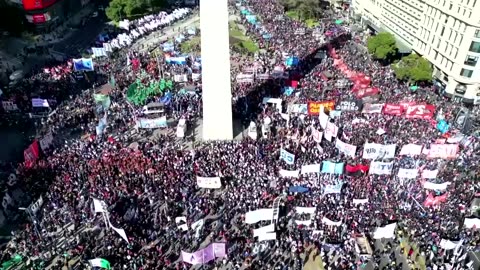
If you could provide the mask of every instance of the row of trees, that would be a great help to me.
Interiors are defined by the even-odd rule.
[[[392,69],[394,70],[395,74],[398,79],[408,81],[409,83],[426,82],[431,81],[433,70],[429,61],[417,54],[411,54],[403,57],[399,60],[395,60],[392,65]],[[374,58],[382,61],[391,63],[398,54],[398,50],[395,37],[391,33],[383,32],[375,36],[370,37],[367,42],[368,51]]]
[[[137,17],[143,15],[148,12],[155,12],[163,8],[168,4],[166,0],[112,0],[109,5],[106,9],[106,14],[109,19],[117,22],[124,19],[128,19]]]

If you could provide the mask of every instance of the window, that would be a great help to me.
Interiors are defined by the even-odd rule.
[[[475,38],[480,38],[480,30],[476,30],[475,33]]]
[[[468,55],[467,56],[464,62],[465,65],[474,66],[475,66],[479,58],[479,57]]]
[[[443,25],[441,32],[440,36],[441,35],[443,37],[445,31],[445,27]]]
[[[453,4],[451,3],[450,2],[449,9],[450,10],[453,8]]]
[[[480,53],[480,42],[472,41],[472,42],[470,46],[469,51],[477,53]]]
[[[464,77],[470,78],[472,76],[473,72],[473,70],[466,69],[462,69],[460,75]]]

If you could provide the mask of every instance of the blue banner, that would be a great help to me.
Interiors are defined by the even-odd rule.
[[[292,186],[290,187],[289,188],[289,192],[294,193],[305,193],[309,191],[309,188],[308,188],[301,186]]]
[[[89,58],[83,58],[79,59],[73,59],[74,70],[77,71],[93,71],[94,69],[93,59]]]
[[[344,165],[343,161],[342,163],[335,163],[328,161],[323,161],[322,164],[322,168],[321,172],[323,173],[336,174],[343,174]]]
[[[184,57],[168,57],[170,58],[166,58],[166,62],[170,64],[173,64],[186,65],[186,58]]]
[[[280,159],[282,159],[288,164],[294,164],[295,160],[295,155],[288,152],[288,151],[281,149],[280,155]]]
[[[165,116],[163,116],[158,118],[152,119],[141,118],[137,120],[137,126],[140,128],[152,129],[159,128],[167,127],[167,120]]]
[[[164,43],[163,45],[162,43],[163,51],[166,52],[170,52],[174,50],[174,44],[172,43]]]

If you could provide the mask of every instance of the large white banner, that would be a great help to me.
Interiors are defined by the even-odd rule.
[[[245,214],[245,223],[250,224],[254,224],[264,220],[272,220],[273,218],[273,208],[261,208],[263,209],[258,209],[254,211],[250,211]]]
[[[375,159],[379,158],[384,159],[389,159],[394,158],[395,154],[396,146],[396,144],[384,145],[373,143],[365,143],[363,151],[363,158],[366,159]]]
[[[345,143],[339,139],[336,140],[336,145],[335,145],[338,150],[344,153],[348,156],[353,157],[355,157],[356,149],[357,147],[353,145],[346,143]]]
[[[294,178],[298,178],[298,177],[300,173],[300,171],[298,170],[293,171],[283,170],[283,169],[279,171],[279,173],[281,177],[290,178],[290,177]]]
[[[188,78],[186,74],[176,74],[178,75],[174,75],[174,81],[177,82],[187,82],[188,80]]]
[[[450,183],[452,182],[447,182],[439,184],[434,183],[426,181],[425,181],[423,185],[423,186],[425,189],[436,190],[443,190],[447,189],[448,185],[452,184]]]
[[[295,209],[296,213],[303,214],[309,214],[311,215],[315,213],[316,209],[316,207],[295,207]]]
[[[380,162],[372,161],[370,165],[369,173],[371,174],[384,175],[390,175],[393,167],[393,161],[391,162]]]
[[[221,182],[220,177],[198,177],[197,175],[197,185],[202,188],[206,188],[215,189],[221,188]]]
[[[271,225],[264,226],[253,230],[254,237],[258,237],[263,234],[273,232],[275,231],[275,224],[273,223],[269,224]]]
[[[368,198],[364,199],[353,199],[353,204],[357,205],[358,204],[363,204],[368,202]]]
[[[401,169],[403,168],[399,169],[397,176],[400,178],[413,179],[415,179],[417,177],[418,173],[418,169]]]
[[[267,233],[263,233],[259,235],[258,236],[258,240],[259,242],[262,241],[275,240],[276,238],[276,232],[271,232]]]
[[[39,143],[42,150],[44,151],[50,147],[50,146],[53,142],[53,136],[51,130],[49,133],[39,140]]]
[[[321,165],[319,164],[309,164],[311,165],[306,165],[302,166],[301,170],[301,174],[314,173],[320,173]]]
[[[480,227],[480,219],[478,218],[465,218],[464,224],[466,228],[474,228],[479,229]]]
[[[438,169],[434,170],[423,170],[421,174],[421,177],[425,179],[435,179],[437,176],[439,171],[438,170]]]
[[[454,249],[461,246],[463,242],[463,240],[457,241],[454,242],[446,239],[442,239],[440,243],[440,247],[446,250],[449,250]]]
[[[376,239],[383,239],[381,238],[389,239],[394,238],[394,234],[395,230],[397,224],[395,223],[391,224],[390,224],[383,227],[379,227],[375,230],[373,238]]]
[[[420,155],[422,152],[423,145],[409,144],[403,146],[400,152],[400,155],[408,155],[413,156]]]
[[[325,217],[322,218],[322,223],[323,223],[330,226],[339,226],[343,223],[341,221],[335,222]]]

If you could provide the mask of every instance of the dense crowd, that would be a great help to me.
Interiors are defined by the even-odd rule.
[[[95,90],[83,91],[80,95],[61,104],[45,123],[46,130],[53,131],[57,144],[45,150],[45,155],[34,163],[19,169],[21,184],[32,194],[43,193],[43,205],[36,215],[39,234],[31,224],[16,233],[4,253],[3,262],[18,254],[33,261],[48,261],[55,256],[80,257],[83,263],[94,258],[105,258],[116,269],[190,269],[189,259],[179,255],[183,252],[192,253],[214,242],[227,242],[226,257],[204,264],[205,269],[239,269],[244,266],[254,269],[301,269],[305,262],[317,264],[320,257],[326,269],[406,269],[424,259],[427,269],[467,269],[472,266],[472,256],[467,253],[480,246],[480,235],[476,226],[467,226],[466,219],[474,220],[468,207],[479,192],[475,169],[478,162],[476,138],[463,135],[452,126],[447,133],[438,131],[435,123],[441,119],[452,123],[459,106],[438,95],[433,88],[424,87],[414,92],[405,83],[397,81],[390,68],[374,63],[355,41],[347,25],[335,25],[335,17],[324,21],[321,27],[313,30],[283,15],[284,8],[275,0],[245,1],[231,7],[239,16],[249,35],[262,49],[253,59],[232,55],[232,92],[235,116],[257,127],[258,138],[226,142],[204,142],[186,150],[177,141],[165,136],[135,142],[122,136],[134,128],[136,118],[142,116],[141,107],[127,102],[127,88],[141,76],[143,80],[158,80],[164,76],[190,74],[187,82],[175,82],[165,113],[171,119],[187,118],[192,122],[202,116],[201,81],[192,80],[196,61],[192,55],[185,64],[159,62],[158,55],[125,48],[107,59],[96,62],[96,73],[100,74],[92,84],[103,85],[113,76],[115,82],[107,92],[113,104],[100,115],[92,96]],[[408,107],[417,104],[433,104],[436,111],[426,112],[430,117],[407,117]],[[199,187],[199,178],[221,179],[221,188],[212,189]],[[457,144],[459,148],[455,156],[434,155],[433,148],[448,149]],[[106,114],[109,118],[106,131],[95,137],[95,126]],[[250,221],[257,209],[273,209],[273,215],[260,217],[261,222]],[[65,130],[75,129],[88,136],[66,140]],[[402,153],[409,145],[420,145],[431,152]],[[389,113],[385,105],[406,103],[399,113]],[[100,215],[93,207],[93,199],[104,201],[106,208]],[[340,106],[315,110],[315,104],[326,101]],[[237,75],[245,74],[254,76],[254,81],[236,82]],[[358,85],[351,73],[368,79],[367,85]],[[313,38],[310,31],[321,32],[325,38],[321,42]],[[149,96],[147,102],[160,100],[166,93]],[[116,232],[108,227],[123,228],[127,238]],[[199,230],[189,229],[190,225],[203,220]],[[139,62],[126,66],[125,55]],[[367,88],[380,90],[371,95],[364,95]],[[280,103],[271,104],[266,98],[281,99]],[[382,153],[372,157],[369,151],[373,148]],[[186,227],[177,222],[179,217],[185,217]],[[395,145],[393,152],[379,145]],[[61,237],[69,243],[58,248]],[[422,177],[427,172],[436,172],[433,177]],[[385,231],[394,224],[394,235]],[[266,231],[272,238],[260,240]],[[369,110],[373,104],[380,106],[379,110]],[[177,51],[181,42],[173,41]],[[251,23],[252,14],[259,23]],[[419,175],[408,176],[414,169]],[[299,59],[290,63],[285,59]],[[275,226],[267,231],[272,221]]]

